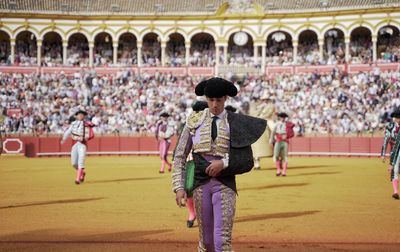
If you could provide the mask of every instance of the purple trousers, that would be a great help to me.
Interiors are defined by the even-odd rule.
[[[212,178],[209,182],[195,189],[193,196],[195,203],[196,213],[199,225],[199,235],[200,239],[199,244],[198,251],[217,252],[223,252],[232,251],[231,241],[233,224],[235,212],[236,194],[232,189],[224,185],[216,179]]]

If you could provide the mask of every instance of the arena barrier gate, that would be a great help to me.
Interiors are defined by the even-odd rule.
[[[380,155],[382,141],[382,137],[296,137],[290,140],[289,155],[302,156],[364,156],[371,157]],[[88,155],[157,155],[158,143],[154,137],[146,136],[103,136],[96,137],[88,143]],[[21,136],[19,137],[8,137],[3,140],[3,154],[17,154],[24,155],[28,157],[55,156],[68,156],[73,142],[69,139],[64,145],[60,145],[60,137],[43,137]],[[171,155],[176,143],[176,137],[173,137],[170,151]]]

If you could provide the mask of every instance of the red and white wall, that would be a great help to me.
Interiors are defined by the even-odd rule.
[[[382,142],[382,137],[296,137],[291,140],[289,148],[290,155],[321,156],[379,156]],[[112,136],[105,136],[101,137],[96,137],[88,143],[88,155],[156,155],[158,146],[156,139],[154,137]],[[36,137],[25,136],[21,137],[14,137],[6,138],[3,142],[3,153],[8,154],[21,154],[30,157],[53,156],[59,156],[68,155],[72,145],[72,141],[68,140],[64,145],[60,145],[60,137]],[[176,138],[172,138],[171,152],[176,144]]]

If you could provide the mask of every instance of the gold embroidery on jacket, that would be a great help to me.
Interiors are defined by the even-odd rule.
[[[207,113],[204,112],[206,111],[201,111],[197,112],[194,112],[190,114],[187,120],[186,124],[188,127],[192,135],[194,135],[197,128],[202,124],[206,117]]]
[[[202,122],[203,125],[200,130],[200,138],[199,142],[193,145],[193,150],[198,153],[201,153],[214,156],[225,157],[225,155],[229,150],[229,143],[230,139],[228,126],[227,117],[222,118],[219,124],[218,135],[213,143],[211,135],[212,119],[207,109],[203,112],[206,113],[205,119]],[[194,134],[197,128],[193,132],[191,128],[191,131]]]

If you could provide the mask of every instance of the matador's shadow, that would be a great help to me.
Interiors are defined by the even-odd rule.
[[[303,169],[320,168],[334,167],[336,166],[330,165],[308,165],[306,166],[289,166],[288,169],[289,170]],[[274,168],[270,168],[262,169],[263,170],[276,170],[275,166]]]
[[[144,177],[140,178],[124,178],[120,179],[104,180],[90,180],[84,183],[88,184],[105,183],[123,182],[132,181],[142,181],[155,180],[163,178],[161,177]]]
[[[330,175],[339,174],[342,172],[335,171],[333,172],[318,172],[302,173],[290,175],[291,177],[298,176],[306,176],[321,175]]]
[[[252,187],[245,187],[238,189],[238,191],[242,191],[259,190],[270,189],[277,188],[294,187],[299,187],[309,185],[309,183],[288,183],[286,184],[279,184],[267,185]]]
[[[320,212],[322,211],[302,211],[298,212],[291,212],[277,213],[263,214],[259,215],[255,215],[243,216],[236,218],[235,223],[246,222],[257,221],[273,219],[291,218],[298,217],[308,215],[312,215]]]
[[[125,243],[133,243],[150,242],[144,237],[150,235],[157,235],[174,231],[171,229],[137,230],[121,232],[103,233],[88,233],[78,231],[74,232],[70,230],[52,229],[40,229],[36,230],[32,230],[23,232],[0,236],[0,244],[5,243],[25,243],[40,244],[53,244],[62,244],[75,243],[79,244],[98,243],[103,244],[108,243],[112,244]]]
[[[95,201],[104,199],[106,198],[101,197],[97,197],[95,198],[91,198],[73,199],[59,200],[47,201],[31,202],[27,203],[23,203],[5,206],[0,206],[0,210],[3,209],[17,208],[35,206],[50,205],[61,204],[80,203],[84,202]]]

